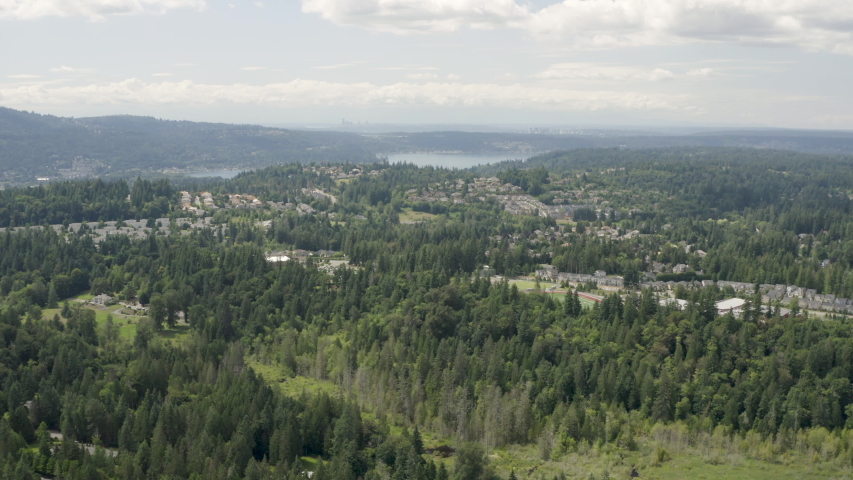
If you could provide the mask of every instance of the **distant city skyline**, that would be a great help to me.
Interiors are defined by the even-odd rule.
[[[163,118],[232,123],[341,125],[342,119],[370,124],[539,125],[618,127],[766,127],[853,130],[853,97],[848,89],[853,76],[853,8],[839,0],[775,2],[760,0],[300,0],[265,1],[229,0],[0,0],[0,106],[65,116],[136,114]]]

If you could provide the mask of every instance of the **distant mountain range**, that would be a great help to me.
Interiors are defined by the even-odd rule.
[[[482,154],[491,153],[522,154],[580,148],[657,148],[690,146],[777,149],[836,155],[853,155],[853,132],[781,130],[726,130],[684,134],[676,134],[604,129],[577,131],[567,134],[534,134],[464,131],[424,132],[364,132],[308,131],[255,126],[160,120],[155,118],[124,115],[86,118],[66,118],[32,113],[0,107],[0,184],[32,184],[39,178],[76,178],[96,176],[115,178],[222,169],[256,168],[280,163],[303,162],[367,162],[375,160],[378,155],[402,152],[448,152]]]
[[[0,108],[0,183],[31,183],[38,177],[127,176],[177,170],[186,171],[264,166],[277,163],[336,161],[366,162],[375,160],[376,142],[353,133],[295,131],[247,125],[236,125],[159,120],[151,117],[119,116],[84,118],[64,118]]]

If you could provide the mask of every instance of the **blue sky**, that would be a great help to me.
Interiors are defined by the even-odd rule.
[[[559,1],[483,0],[0,0],[0,105],[58,115],[83,116],[129,113],[167,118],[244,123],[339,123],[342,118],[373,123],[435,123],[613,125],[713,125],[853,129],[853,98],[848,87],[853,77],[853,8],[847,0],[570,0]]]

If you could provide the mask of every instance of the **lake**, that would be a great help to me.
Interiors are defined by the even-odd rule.
[[[234,177],[238,174],[248,170],[218,170],[216,171],[211,171],[197,172],[187,173],[188,176],[196,178],[209,177],[220,177],[225,179],[229,179]]]
[[[402,154],[391,154],[387,156],[390,163],[409,163],[422,167],[427,166],[462,169],[473,167],[486,164],[498,163],[506,160],[527,159],[538,153],[531,153],[525,154],[519,153],[497,154],[450,154],[428,153],[406,153]],[[229,179],[247,170],[218,170],[214,171],[194,172],[186,174],[193,178],[212,177],[218,177]]]
[[[520,153],[492,154],[448,154],[426,153],[407,153],[403,154],[391,154],[387,156],[390,163],[400,163],[404,162],[413,164],[421,167],[428,166],[463,169],[486,164],[498,163],[506,160],[527,159],[537,154],[535,153],[524,154]]]

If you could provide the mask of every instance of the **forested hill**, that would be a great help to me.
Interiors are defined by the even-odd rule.
[[[151,117],[115,116],[75,119],[28,113],[0,107],[0,183],[30,183],[40,176],[73,178],[97,176],[117,177],[171,169],[192,170],[265,166],[277,163],[346,161],[361,162],[374,160],[376,148],[371,147],[370,140],[355,134],[332,132],[304,132],[245,125],[236,125],[159,120]]]
[[[458,151],[476,153],[507,153],[542,152],[563,150],[602,148],[652,149],[694,147],[718,147],[779,150],[819,154],[853,154],[853,132],[789,130],[747,130],[713,131],[681,135],[633,131],[598,130],[586,131],[570,134],[542,134],[463,132],[427,132],[381,135],[377,136],[399,151]]]
[[[853,474],[853,316],[853,201],[849,198],[853,175],[844,159],[759,151],[716,150],[706,159],[695,149],[645,159],[652,151],[563,152],[536,161],[554,161],[554,168],[507,168],[486,179],[473,171],[399,165],[281,165],[215,181],[67,181],[0,192],[0,228],[0,253],[0,480],[55,478],[65,480],[535,480],[659,478],[841,479]],[[592,282],[548,282],[547,270],[625,280],[621,289]],[[210,201],[185,210],[182,190]],[[665,276],[689,274],[698,281],[664,281]],[[551,208],[575,206],[572,219]],[[590,166],[565,167],[575,156]]]
[[[668,135],[660,133],[599,130],[569,134],[540,134],[461,132],[437,132],[391,133],[368,135],[329,131],[301,131],[255,126],[160,120],[155,118],[124,115],[86,118],[65,118],[26,112],[0,107],[0,185],[31,184],[38,178],[126,178],[172,172],[263,167],[283,163],[360,163],[373,161],[377,155],[399,152],[457,152],[478,154],[491,153],[507,154],[507,158],[528,156],[533,153],[566,150],[617,148],[634,150],[695,147],[721,147],[782,150],[837,155],[853,155],[853,132],[767,130],[706,132],[687,135]]]
[[[826,175],[825,168],[833,170],[828,176],[833,176],[837,173],[848,174],[849,167],[853,164],[853,153],[829,155],[781,149],[761,149],[742,147],[724,147],[682,146],[684,147],[635,149],[615,148],[592,148],[562,149],[540,154],[523,161],[513,160],[477,167],[477,171],[484,174],[492,173],[510,168],[519,168],[542,167],[552,172],[566,172],[576,170],[585,170],[592,171],[596,169],[622,167],[629,165],[633,168],[651,166],[662,168],[690,169],[696,165],[715,165],[719,167],[738,167],[737,169],[771,168],[780,171],[796,171],[804,173],[812,172],[815,176]]]

